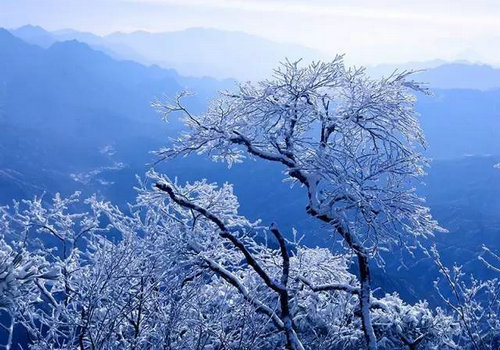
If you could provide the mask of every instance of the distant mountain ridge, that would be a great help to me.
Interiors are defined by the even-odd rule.
[[[92,33],[75,31],[71,29],[59,30],[52,32],[47,31],[40,26],[26,25],[15,29],[11,29],[10,32],[15,36],[25,41],[25,42],[39,46],[43,48],[48,48],[52,45],[57,42],[76,40],[86,44],[96,50],[102,51],[111,57],[117,59],[124,59],[133,60],[139,63],[150,64],[153,63],[142,57],[127,46],[121,45],[115,45],[106,41],[105,39]]]
[[[416,74],[416,79],[427,83],[430,87],[440,89],[472,89],[483,90],[496,89],[500,88],[500,69],[484,64],[482,64],[448,63]]]
[[[183,75],[200,77],[207,76],[218,78],[256,79],[268,76],[280,61],[287,57],[291,59],[297,59],[301,58],[311,61],[325,56],[315,50],[298,45],[278,43],[256,36],[241,32],[204,28],[192,28],[176,32],[154,33],[139,31],[128,33],[117,32],[102,37],[91,33],[83,33],[69,29],[49,32],[40,27],[28,25],[15,29],[11,29],[11,33],[28,42],[46,48],[55,42],[75,39],[86,43],[94,49],[100,50],[117,59],[129,59],[144,64],[156,64],[165,68],[173,68]]]
[[[269,76],[278,63],[285,58],[294,59],[302,58],[306,61],[330,58],[328,56],[315,50],[296,45],[277,43],[257,36],[235,31],[226,31],[208,28],[191,28],[177,32],[153,33],[142,31],[127,33],[118,32],[103,36],[68,29],[49,32],[38,26],[27,25],[16,29],[12,29],[11,33],[27,42],[46,48],[58,41],[77,40],[87,44],[94,49],[101,51],[114,58],[131,60],[147,65],[156,64],[164,68],[172,68],[186,76],[210,76],[218,78],[257,79]],[[375,76],[388,75],[396,69],[403,70],[425,70],[414,75],[415,79],[425,82],[433,89],[473,89],[484,90],[500,88],[500,69],[483,64],[460,61],[450,62],[440,60],[424,62],[411,62],[404,64],[386,64],[369,67],[368,71]]]
[[[441,60],[435,60],[426,62],[411,62],[399,65],[393,64],[387,64],[369,67],[368,71],[375,76],[386,76],[397,70],[417,71],[414,76],[414,79],[425,83],[432,89],[466,89],[487,90],[500,88],[500,69],[485,64],[463,61],[449,62]]]
[[[204,75],[219,77],[233,77],[244,80],[264,78],[270,75],[279,62],[286,58],[293,60],[302,58],[308,62],[322,57],[323,55],[315,50],[292,44],[277,43],[260,37],[237,31],[226,31],[208,28],[190,28],[182,31],[166,33],[150,33],[146,32],[116,33],[106,36],[105,39],[116,44],[123,44],[128,46],[152,60],[174,67],[184,74],[199,76]]]

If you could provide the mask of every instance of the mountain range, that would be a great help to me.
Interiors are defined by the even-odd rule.
[[[11,33],[27,42],[46,48],[57,42],[75,40],[85,43],[95,50],[101,51],[118,60],[127,59],[147,65],[156,64],[163,68],[174,69],[184,76],[207,76],[219,78],[233,78],[241,80],[265,78],[270,75],[279,62],[286,58],[291,60],[302,59],[307,62],[320,59],[330,59],[327,54],[300,45],[277,43],[257,36],[235,31],[226,31],[208,28],[191,28],[177,32],[154,33],[139,31],[128,33],[117,32],[102,36],[70,29],[49,32],[40,27],[28,25],[15,29],[11,29]],[[415,75],[416,80],[428,83],[430,87],[438,89],[474,89],[485,90],[500,87],[500,70],[483,64],[464,62],[448,62],[441,60],[424,62],[411,62],[403,64],[387,64],[369,67],[369,72],[375,76],[390,75],[395,69],[404,70],[425,70]]]
[[[127,163],[139,164],[143,167],[150,151],[179,131],[179,124],[172,121],[167,129],[151,106],[152,101],[165,95],[173,96],[180,90],[189,89],[197,93],[197,99],[190,99],[190,107],[200,112],[207,102],[218,90],[233,86],[232,82],[206,78],[188,78],[180,76],[174,71],[152,66],[147,67],[131,61],[117,61],[105,54],[77,41],[56,42],[46,49],[22,41],[5,30],[0,29],[0,124],[2,131],[0,142],[0,160],[2,197],[12,198],[29,195],[35,187],[49,189],[55,186],[65,189],[71,174],[85,174],[100,168],[115,167],[115,163],[124,163],[120,157],[127,155]],[[101,151],[107,149],[116,150],[111,152]],[[15,177],[14,185],[10,182]]]
[[[226,31],[208,28],[192,28],[176,32],[154,33],[139,31],[128,33],[118,32],[103,36],[81,32],[69,29],[50,32],[36,26],[26,26],[11,30],[12,34],[28,42],[46,48],[57,41],[76,40],[86,43],[91,47],[104,52],[117,59],[130,59],[145,64],[156,64],[165,68],[174,68],[180,73],[187,76],[209,76],[218,78],[259,79],[269,75],[277,64],[286,57],[292,60],[301,58],[307,61],[320,58],[324,55],[315,50],[298,45],[274,42],[260,37],[237,31]]]

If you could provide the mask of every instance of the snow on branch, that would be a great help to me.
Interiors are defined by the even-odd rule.
[[[317,62],[304,67],[300,62],[284,61],[271,79],[254,84],[249,83],[241,84],[237,92],[224,92],[212,103],[204,114],[193,116],[183,104],[183,94],[179,95],[174,104],[166,104],[162,107],[170,113],[174,111],[184,113],[188,131],[174,141],[174,145],[159,152],[167,158],[194,153],[207,153],[215,160],[225,160],[229,165],[250,156],[280,163],[285,166],[287,176],[307,187],[311,214],[332,224],[344,232],[343,236],[375,250],[385,245],[400,244],[409,248],[415,244],[403,244],[407,240],[429,236],[439,228],[420,198],[416,195],[410,183],[424,173],[426,162],[418,150],[426,144],[414,108],[415,98],[412,92],[426,90],[410,79],[412,72],[395,72],[388,77],[376,80],[367,76],[365,69],[346,68],[340,55],[331,62]]]

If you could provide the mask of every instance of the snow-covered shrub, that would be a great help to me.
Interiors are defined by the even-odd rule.
[[[134,348],[203,349],[358,349],[366,346],[361,316],[359,279],[350,272],[352,255],[336,254],[325,248],[311,248],[286,240],[275,224],[265,228],[258,222],[253,223],[238,214],[238,203],[230,185],[216,186],[203,181],[181,186],[156,173],[149,173],[155,181],[169,188],[141,184],[137,201],[127,212],[93,197],[81,202],[77,195],[66,198],[56,196],[52,203],[45,204],[39,199],[17,203],[11,211],[4,209],[2,225],[6,233],[0,242],[0,276],[2,312],[10,314],[9,320],[28,334],[31,349],[64,349],[85,348],[110,349]],[[408,305],[396,293],[380,297],[371,296],[370,313],[380,349],[441,349],[462,347],[467,339],[467,328],[456,309],[433,309],[425,302]],[[467,321],[472,315],[481,316],[481,323],[474,323],[486,343],[492,347],[498,334],[498,320],[490,303],[487,309],[482,298],[477,299],[480,290],[491,297],[498,293],[496,281],[467,286],[465,292]],[[4,325],[10,340],[16,327]]]

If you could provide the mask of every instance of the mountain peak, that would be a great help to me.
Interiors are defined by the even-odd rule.
[[[45,48],[49,47],[55,40],[52,34],[41,27],[33,25],[26,25],[15,29],[9,30],[13,35],[19,38],[28,43],[33,44]]]
[[[29,25],[25,25],[12,30],[12,31],[20,33],[23,32],[28,33],[45,34],[50,35],[50,33],[41,27],[40,26],[28,24]]]
[[[15,38],[7,29],[0,27],[0,37],[5,38],[11,38],[15,39]]]
[[[60,41],[56,42],[52,45],[51,45],[50,49],[56,49],[64,47],[65,48],[72,48],[80,50],[84,49],[85,50],[92,50],[89,46],[88,44],[82,42],[75,39],[70,39],[72,40]]]
[[[418,80],[427,82],[432,87],[442,89],[470,89],[483,90],[496,89],[500,88],[500,70],[486,64],[480,63],[466,63],[462,62],[453,62],[441,65],[417,74]]]
[[[75,62],[90,61],[109,61],[113,59],[101,51],[94,49],[87,44],[78,40],[72,39],[73,40],[59,41],[54,43],[46,50],[50,53],[57,55],[61,55],[65,57],[71,57]]]
[[[30,46],[32,45],[30,45],[14,35],[8,30],[0,27],[0,44],[4,46],[8,45],[10,47]]]

